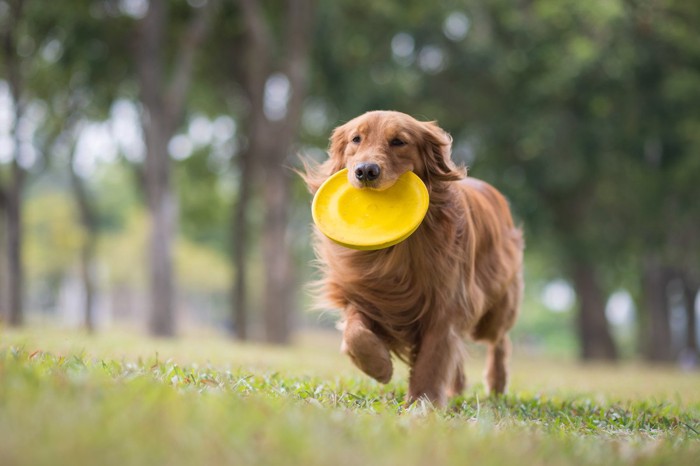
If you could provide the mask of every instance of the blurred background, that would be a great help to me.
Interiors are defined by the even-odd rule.
[[[464,0],[442,1],[297,0],[279,1],[231,0],[2,0],[0,12],[0,327],[47,326],[103,332],[121,328],[166,337],[201,332],[289,345],[299,331],[333,327],[337,313],[310,313],[310,296],[303,286],[314,279],[310,241],[310,195],[291,169],[299,165],[299,154],[323,160],[331,129],[368,110],[393,108],[424,120],[435,120],[454,137],[453,158],[504,192],[526,234],[526,296],[513,339],[527,352],[602,360],[643,359],[697,367],[700,298],[700,2],[681,0]]]

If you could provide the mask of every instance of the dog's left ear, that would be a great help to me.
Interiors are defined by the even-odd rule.
[[[318,163],[308,158],[302,158],[303,170],[297,170],[297,172],[304,180],[310,193],[315,194],[321,185],[328,177],[345,168],[345,157],[344,153],[347,145],[348,130],[346,125],[335,128],[331,136],[328,152],[329,158],[322,163]]]
[[[466,176],[466,170],[462,167],[458,167],[451,161],[451,155],[452,137],[434,122],[421,122],[422,142],[422,149],[426,172],[426,178],[428,182],[436,182],[453,181],[461,179]]]

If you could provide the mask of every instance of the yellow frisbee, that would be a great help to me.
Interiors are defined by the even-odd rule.
[[[364,250],[372,250],[390,247],[408,238],[420,225],[428,210],[429,196],[426,186],[419,177],[412,172],[407,172],[400,176],[394,185],[384,191],[379,191],[367,188],[359,189],[351,185],[347,178],[347,169],[343,169],[326,180],[321,186],[314,197],[312,205],[313,220],[321,232],[336,243],[349,248]]]

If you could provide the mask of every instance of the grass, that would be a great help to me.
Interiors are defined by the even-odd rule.
[[[637,365],[601,366],[520,356],[515,361],[510,395],[497,399],[485,399],[480,382],[481,359],[477,352],[467,370],[473,386],[445,410],[435,410],[425,405],[404,406],[405,370],[400,371],[392,383],[384,387],[359,374],[337,352],[337,335],[305,337],[294,349],[235,344],[211,336],[169,340],[152,340],[136,336],[113,334],[94,337],[48,330],[8,331],[0,332],[0,464],[310,464],[354,465],[359,464],[696,464],[700,454],[700,375]]]

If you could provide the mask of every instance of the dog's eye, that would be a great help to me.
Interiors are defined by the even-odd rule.
[[[390,141],[390,145],[395,147],[399,147],[405,145],[406,143],[402,140],[398,138],[395,138]]]
[[[358,144],[361,142],[361,138],[358,134],[358,136],[355,136],[352,140],[353,143]]]

